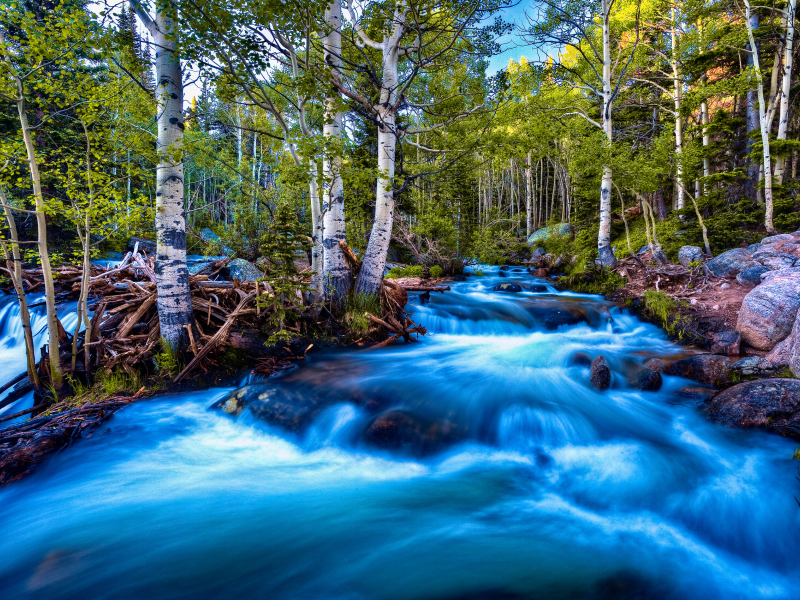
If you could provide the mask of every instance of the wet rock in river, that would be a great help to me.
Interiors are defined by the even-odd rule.
[[[738,384],[714,396],[705,407],[710,418],[725,425],[739,427],[758,427],[800,439],[800,381],[791,379],[762,379]]]
[[[563,325],[569,326],[589,321],[588,316],[580,309],[576,307],[567,307],[561,306],[555,307],[538,305],[540,306],[532,306],[528,308],[529,313],[548,330],[554,330]]]
[[[571,356],[568,363],[572,365],[585,366],[587,367],[592,365],[592,359],[586,354],[582,352],[576,352]]]
[[[645,367],[651,370],[656,371],[662,374],[666,368],[664,363],[661,359],[657,358],[651,358],[645,363]]]
[[[603,356],[602,355],[595,358],[591,365],[590,380],[593,386],[598,390],[603,391],[609,388],[611,384],[611,372]]]
[[[714,389],[699,387],[685,387],[674,392],[679,399],[691,400],[698,403],[701,403],[706,401],[716,393]]]
[[[711,353],[731,356],[739,355],[740,351],[741,335],[736,331],[730,330],[717,333],[713,338],[711,348]]]
[[[633,388],[643,391],[658,391],[662,386],[663,381],[660,372],[644,368],[636,370],[627,377],[628,384]]]
[[[419,456],[433,453],[441,450],[447,446],[460,441],[465,438],[465,433],[454,423],[445,418],[429,420],[407,411],[399,410],[393,410],[384,413],[372,420],[362,434],[362,440],[368,445],[384,449],[393,450]]]
[[[550,275],[547,269],[543,268],[537,268],[533,273],[534,277],[546,278]]]
[[[284,388],[276,388],[272,383],[249,385],[234,391],[226,397],[213,404],[210,409],[218,410],[235,417],[239,416],[246,407],[255,418],[271,425],[295,432],[306,428],[323,409],[335,403],[334,399],[298,393]]]
[[[730,378],[730,373],[731,363],[729,358],[725,356],[713,355],[698,355],[680,360],[667,367],[666,374],[676,376],[687,378],[702,383],[719,387],[728,383]]]
[[[521,285],[510,283],[503,283],[495,286],[492,291],[504,292],[509,293],[517,293],[522,291]]]
[[[462,274],[457,274],[452,277],[453,282],[454,281],[457,282],[461,282],[466,281],[466,277]]]
[[[548,292],[548,290],[547,286],[543,285],[532,285],[530,286],[526,286],[525,289],[535,293],[544,293]]]

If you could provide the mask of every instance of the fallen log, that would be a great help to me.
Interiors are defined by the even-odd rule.
[[[442,286],[416,286],[411,285],[407,286],[400,286],[407,291],[420,292],[438,292],[443,293],[446,291],[450,291],[451,287],[446,285]]]

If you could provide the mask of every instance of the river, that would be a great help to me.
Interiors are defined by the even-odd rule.
[[[490,268],[423,304],[418,294],[410,301],[414,319],[432,332],[417,343],[377,350],[311,351],[302,366],[260,384],[299,395],[327,397],[328,406],[309,426],[290,433],[257,421],[247,410],[235,419],[208,408],[234,388],[159,397],[125,407],[93,435],[52,458],[33,475],[0,491],[0,589],[2,598],[170,599],[174,598],[365,599],[702,599],[800,598],[800,488],[794,442],[762,432],[726,429],[707,421],[695,404],[675,394],[680,388],[697,384],[669,376],[658,393],[630,388],[624,375],[652,356],[670,356],[679,351],[660,330],[593,296],[559,292],[524,273]],[[363,442],[363,430],[376,414],[399,410],[450,427],[427,445],[376,448]],[[613,372],[612,388],[602,393],[590,386],[588,368],[572,363],[575,352],[604,356]],[[21,351],[8,304],[2,322],[6,354]],[[498,283],[518,283],[528,288],[517,294],[491,291]],[[3,374],[5,381],[24,368],[24,359]]]

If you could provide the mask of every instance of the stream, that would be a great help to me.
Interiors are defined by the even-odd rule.
[[[794,441],[761,432],[729,429],[710,423],[694,403],[675,393],[696,383],[666,375],[658,392],[639,391],[626,378],[651,357],[673,357],[681,351],[661,330],[594,296],[556,291],[548,280],[536,279],[522,270],[489,268],[427,301],[413,293],[407,311],[431,333],[417,342],[375,350],[312,351],[301,365],[256,385],[299,398],[315,398],[323,408],[306,424],[288,431],[261,421],[247,408],[236,418],[208,408],[234,391],[232,387],[158,397],[123,408],[91,437],[52,457],[30,477],[0,490],[0,596],[4,598],[160,599],[243,598],[330,600],[404,599],[469,600],[559,599],[800,598],[800,488]],[[24,352],[15,301],[0,305],[0,385],[24,369]],[[375,418],[391,412],[405,414],[424,426],[419,437],[371,441],[363,434]],[[588,367],[573,362],[575,352],[604,356],[613,373],[611,389],[601,393],[590,385]],[[518,294],[491,290],[502,282],[523,286]],[[26,398],[2,411],[24,410]],[[34,331],[43,326],[43,314],[36,313]],[[244,373],[242,385],[256,381]]]

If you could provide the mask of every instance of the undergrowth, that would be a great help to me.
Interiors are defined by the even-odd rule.
[[[423,273],[423,265],[413,265],[415,266],[401,267],[393,267],[386,276],[386,278],[393,279],[413,277],[422,277]]]
[[[376,316],[380,316],[382,312],[380,301],[377,295],[372,295],[364,293],[352,294],[348,297],[345,308],[344,321],[354,334],[361,335],[365,334],[368,330],[371,322],[367,316],[368,313]]]
[[[684,302],[678,301],[662,292],[651,290],[647,290],[644,294],[645,309],[660,322],[661,326],[666,330],[669,335],[678,335],[680,340],[683,336],[683,325],[691,321],[680,314],[679,309],[688,305]]]

